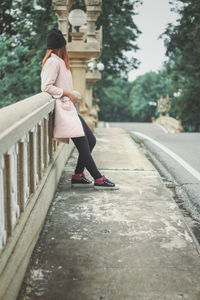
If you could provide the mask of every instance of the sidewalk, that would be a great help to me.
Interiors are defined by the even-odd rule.
[[[66,166],[61,179],[53,202],[48,214],[44,228],[36,248],[20,295],[17,300],[27,299],[56,300],[133,300],[200,300],[200,257],[182,216],[170,193],[163,184],[157,171],[140,151],[129,135],[121,129],[111,128],[98,128],[97,133],[97,144],[93,155],[97,164],[105,175],[111,180],[120,184],[120,191],[95,191],[91,189],[70,189],[69,179],[75,165],[77,155],[75,152]]]

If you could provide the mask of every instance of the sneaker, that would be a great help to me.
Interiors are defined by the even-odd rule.
[[[94,185],[94,189],[101,190],[115,190],[119,189],[119,186],[114,183],[110,181],[103,175],[101,178],[95,179]]]
[[[83,172],[79,174],[74,174],[72,175],[71,184],[72,187],[76,187],[80,188],[85,187],[83,188],[88,187],[93,187],[93,182],[89,180],[85,177],[85,173]]]

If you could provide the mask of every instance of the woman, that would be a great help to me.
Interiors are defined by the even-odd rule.
[[[91,152],[95,145],[96,139],[84,120],[78,113],[74,105],[78,100],[77,96],[73,93],[73,85],[71,73],[69,69],[69,64],[68,55],[66,49],[66,41],[60,30],[52,29],[47,34],[47,51],[42,63],[41,82],[41,87],[42,91],[51,94],[54,99],[55,97],[55,113],[53,133],[53,138],[64,143],[69,143],[69,138],[71,138],[75,145],[79,153],[79,155],[75,171],[71,180],[72,187],[85,187],[94,186],[95,189],[118,189],[118,186],[113,183],[100,173],[91,155]],[[94,183],[86,178],[84,172],[84,168],[86,168],[94,179]]]

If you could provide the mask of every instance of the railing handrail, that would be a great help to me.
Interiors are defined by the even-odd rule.
[[[30,130],[41,120],[43,116],[53,110],[54,106],[54,99],[47,93],[43,92],[33,96],[20,101],[0,109],[0,156],[4,154],[9,148],[21,138]]]

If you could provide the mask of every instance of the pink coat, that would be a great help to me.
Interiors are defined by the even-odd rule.
[[[62,96],[64,89],[68,91],[73,91],[73,85],[71,72],[67,69],[64,61],[56,55],[52,53],[51,56],[47,60],[42,70],[41,75],[41,90],[50,94],[56,99],[55,104],[55,113],[53,133],[53,138],[64,143],[69,143],[69,138],[74,137],[85,136],[82,125],[75,107],[68,97]]]

